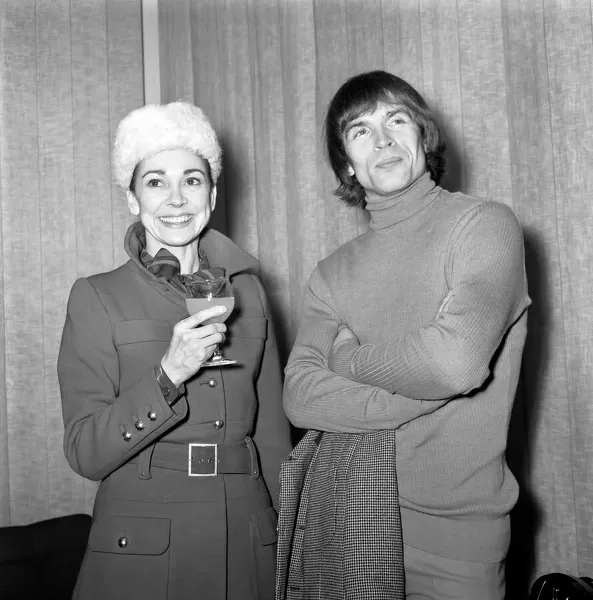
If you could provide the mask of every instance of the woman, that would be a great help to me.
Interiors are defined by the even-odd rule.
[[[126,190],[129,211],[140,219],[128,228],[124,246],[131,259],[120,268],[76,281],[70,295],[58,363],[65,429],[64,446],[69,465],[84,478],[101,481],[95,501],[92,530],[74,596],[81,599],[255,599],[272,598],[275,571],[277,478],[280,463],[290,450],[290,429],[281,406],[281,369],[264,291],[255,273],[257,262],[220,233],[207,227],[216,203],[216,183],[221,170],[221,151],[215,132],[200,108],[180,102],[161,106],[146,106],[131,112],[118,126],[113,155],[116,182]],[[202,324],[224,310],[216,306],[188,317],[184,282],[192,272],[223,268],[234,289],[235,307],[225,323]],[[217,368],[202,366],[221,342],[225,357],[237,360],[236,365]]]

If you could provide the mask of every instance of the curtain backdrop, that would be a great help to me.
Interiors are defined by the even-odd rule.
[[[448,174],[443,187],[499,200],[513,207],[524,228],[530,293],[533,298],[520,392],[513,418],[509,460],[522,484],[521,500],[514,514],[510,575],[512,585],[550,570],[593,576],[593,279],[592,275],[593,187],[593,41],[591,0],[159,0],[161,100],[192,99],[211,117],[225,149],[225,167],[216,224],[261,261],[266,286],[272,300],[286,355],[296,331],[302,289],[317,261],[366,228],[366,216],[339,204],[331,192],[336,185],[326,165],[321,144],[323,116],[329,99],[348,75],[383,67],[409,81],[427,98],[444,123],[450,145]]]
[[[141,13],[139,0],[0,0],[0,349],[0,525],[23,524],[53,516],[90,511],[97,486],[75,475],[67,464],[62,449],[63,427],[56,364],[68,293],[75,278],[118,266],[124,261],[123,238],[128,219],[125,200],[111,184],[110,151],[115,125],[128,111],[143,104]]]

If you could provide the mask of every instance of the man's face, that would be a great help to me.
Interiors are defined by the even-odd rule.
[[[408,110],[397,104],[379,103],[373,111],[364,114],[350,122],[346,127],[343,137],[345,149],[350,165],[350,175],[354,174],[360,184],[365,190],[369,202],[398,192],[407,188],[427,171],[424,145],[418,127],[411,118]]]

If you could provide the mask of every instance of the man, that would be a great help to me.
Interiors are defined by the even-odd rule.
[[[284,407],[294,426],[322,432],[306,478],[309,512],[321,485],[323,496],[333,493],[333,505],[324,500],[327,521],[334,522],[333,537],[349,528],[341,522],[344,502],[363,495],[376,514],[386,497],[383,490],[380,503],[375,492],[382,485],[380,476],[364,489],[340,491],[331,478],[362,459],[352,445],[340,446],[336,440],[388,432],[394,436],[393,454],[398,478],[391,495],[399,492],[406,598],[496,600],[504,597],[504,560],[510,540],[509,512],[518,498],[518,486],[504,459],[508,426],[520,369],[529,306],[521,229],[512,211],[502,203],[449,193],[437,185],[444,169],[442,132],[422,97],[402,79],[380,70],[355,76],[342,85],[330,103],[326,120],[326,142],[331,166],[340,184],[336,193],[344,202],[370,211],[370,229],[319,263],[304,291],[300,329],[286,369]],[[326,552],[329,536],[316,544],[312,518],[301,515],[302,577],[309,578],[307,552],[315,549],[315,575],[333,570]],[[389,597],[374,590],[372,577],[365,597]],[[324,457],[323,469],[316,468],[320,456]],[[385,564],[374,575],[384,576]],[[333,450],[322,454],[327,443]],[[367,462],[377,454],[366,454]]]

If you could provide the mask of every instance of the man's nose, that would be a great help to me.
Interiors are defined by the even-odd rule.
[[[375,142],[375,150],[380,150],[386,147],[392,146],[396,142],[382,129],[377,132]]]

